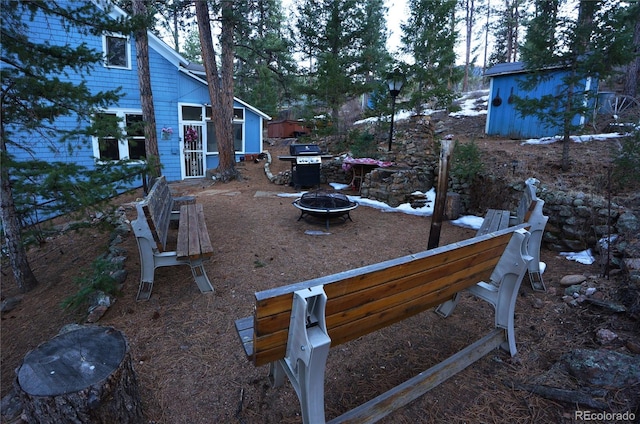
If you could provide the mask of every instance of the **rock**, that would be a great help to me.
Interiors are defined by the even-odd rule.
[[[565,295],[574,297],[574,298],[579,296],[582,289],[582,286],[578,285],[570,285],[572,286],[566,288],[564,292]]]
[[[23,295],[20,295],[16,296],[10,297],[2,301],[0,305],[0,312],[8,312],[14,309],[19,305],[23,298]]]
[[[534,298],[532,302],[532,305],[534,309],[541,309],[544,307],[544,303],[541,299],[537,298]]]
[[[583,283],[583,282],[587,280],[587,277],[583,275],[568,275],[563,277],[560,281],[560,285],[563,286],[570,286]]]
[[[632,234],[637,233],[640,229],[640,222],[636,216],[631,212],[625,212],[619,216],[616,226],[620,233],[628,233]]]
[[[90,310],[86,320],[87,323],[95,323],[105,314],[108,309],[108,307],[104,305],[100,305],[90,308]]]
[[[607,329],[601,329],[597,331],[596,336],[597,341],[602,345],[611,343],[613,341],[618,338],[617,334]]]
[[[640,357],[628,355],[604,349],[577,349],[563,356],[560,360],[568,373],[577,379],[592,385],[609,388],[621,388],[630,386],[640,384]]]

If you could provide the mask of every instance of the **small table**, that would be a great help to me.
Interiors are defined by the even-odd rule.
[[[361,192],[362,182],[364,181],[364,177],[374,169],[380,167],[388,167],[394,164],[390,162],[381,161],[369,158],[354,158],[346,157],[343,162],[343,169],[346,171],[352,170],[352,179],[349,185],[351,187],[360,194]]]

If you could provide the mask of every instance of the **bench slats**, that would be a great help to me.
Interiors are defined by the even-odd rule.
[[[180,206],[180,215],[178,241],[176,252],[178,259],[182,259],[186,258],[195,259],[203,258],[212,256],[213,250],[204,219],[203,204],[189,204]]]
[[[483,235],[498,230],[503,229],[508,227],[510,223],[510,212],[506,210],[489,209],[480,228],[476,234],[477,235]]]
[[[257,367],[285,356],[293,292],[302,288],[323,284],[327,297],[326,316],[327,330],[332,340],[332,347],[381,328],[440,304],[470,285],[487,278],[500,258],[514,231],[518,226],[503,230],[499,236],[483,236],[413,255],[288,286],[256,293],[257,302],[253,346],[243,345]]]

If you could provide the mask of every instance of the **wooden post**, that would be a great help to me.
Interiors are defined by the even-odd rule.
[[[436,191],[436,196],[429,237],[427,249],[432,249],[438,247],[440,238],[441,228],[441,224],[443,219],[446,201],[448,186],[448,176],[450,164],[449,161],[454,146],[451,140],[442,140],[438,173],[438,181]]]
[[[128,343],[121,332],[110,327],[92,326],[83,326],[78,329],[61,334],[42,344],[26,355],[23,363],[17,371],[17,378],[14,384],[17,392],[23,404],[23,418],[26,422],[39,424],[70,423],[78,424],[85,423],[140,423],[144,421],[137,380],[132,364]]]

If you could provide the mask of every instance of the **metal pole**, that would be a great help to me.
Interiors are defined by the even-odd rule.
[[[391,151],[392,142],[393,134],[394,124],[395,106],[396,96],[392,96],[392,104],[391,123],[389,136],[388,151]]]

